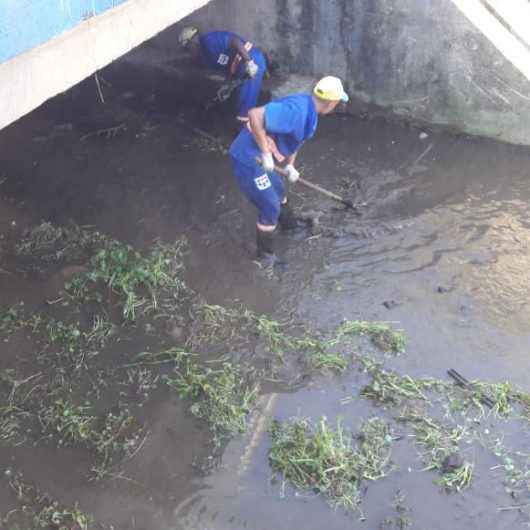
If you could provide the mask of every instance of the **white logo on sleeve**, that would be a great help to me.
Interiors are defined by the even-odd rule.
[[[261,176],[255,179],[254,178],[258,190],[262,191],[267,189],[271,187],[271,183],[269,177],[265,174]]]
[[[218,64],[224,66],[228,64],[229,60],[229,56],[228,56],[224,54],[220,54],[217,62]]]

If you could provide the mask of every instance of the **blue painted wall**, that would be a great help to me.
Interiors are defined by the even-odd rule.
[[[127,1],[128,0],[0,0],[0,63],[5,61],[46,41],[74,27],[82,21]]]

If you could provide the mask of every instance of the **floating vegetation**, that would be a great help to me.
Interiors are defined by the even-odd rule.
[[[108,343],[108,341],[114,337],[117,331],[116,326],[105,317],[100,315],[95,315],[92,328],[87,332],[84,333],[84,338],[89,345],[93,345],[102,348]]]
[[[91,261],[91,269],[87,274],[87,278],[95,284],[102,282],[121,298],[123,306],[123,314],[126,320],[135,320],[140,311],[144,315],[157,310],[162,290],[171,290],[173,293],[186,290],[181,276],[183,271],[182,257],[186,245],[184,241],[178,241],[170,246],[158,242],[148,256],[144,256],[129,246],[113,241],[104,248],[98,251]],[[81,290],[81,293],[87,288],[86,284]]]
[[[46,263],[67,261],[71,262],[86,259],[94,249],[106,243],[108,238],[98,232],[73,224],[63,227],[58,227],[49,222],[43,222],[28,232],[15,248],[17,255]]]
[[[321,418],[315,427],[306,419],[297,419],[286,422],[275,421],[271,428],[272,445],[269,454],[269,462],[274,471],[281,474],[284,479],[300,489],[309,490],[325,496],[331,504],[353,510],[359,509],[362,480],[377,480],[387,475],[393,469],[390,461],[392,437],[389,427],[382,419],[374,418],[364,423],[359,434],[357,447],[354,448],[352,434],[338,421],[335,428],[329,426],[325,418]]]
[[[164,352],[171,357],[175,364],[173,372],[164,378],[168,386],[176,390],[180,397],[191,401],[190,411],[195,416],[205,421],[212,432],[214,444],[218,447],[226,438],[245,431],[246,427],[246,419],[257,396],[258,389],[257,384],[251,381],[252,370],[227,362],[219,363],[217,368],[204,367],[196,362],[196,356],[180,351]]]
[[[502,470],[505,476],[504,483],[507,492],[512,498],[516,498],[519,493],[526,492],[530,489],[530,454],[526,452],[509,450],[504,443],[504,435],[493,436],[488,432],[484,435],[478,437],[479,442],[497,458],[500,464],[491,468],[491,471]]]
[[[337,353],[325,353],[317,352],[309,357],[309,363],[311,367],[317,370],[325,370],[339,372],[339,373],[345,371],[348,366],[348,359],[341,354]]]
[[[230,347],[234,350],[255,341],[260,340],[268,350],[282,360],[288,354],[298,357],[312,369],[342,372],[348,367],[348,361],[344,355],[330,350],[334,343],[334,340],[326,340],[302,330],[298,337],[287,332],[287,325],[263,315],[258,315],[244,307],[228,308],[216,305],[202,304],[194,310],[193,331],[187,344],[192,350],[207,345],[230,343]]]
[[[23,318],[23,312],[24,308],[23,304],[18,304],[8,308],[0,308],[0,333],[7,335],[14,332],[19,329],[25,325]]]
[[[65,506],[41,491],[37,486],[27,481],[21,473],[8,469],[5,473],[6,478],[19,506],[19,508],[10,511],[0,519],[1,526],[10,530],[39,530],[46,529],[69,530],[88,530],[93,522],[93,518],[81,510],[77,504],[72,507]]]
[[[89,443],[94,431],[95,425],[97,418],[90,413],[90,406],[79,406],[67,401],[60,399],[51,404],[43,409],[39,415],[39,419],[43,427],[45,433],[56,439],[59,446],[67,446],[85,443]]]
[[[46,439],[61,447],[73,446],[86,448],[95,454],[95,469],[100,476],[114,464],[134,451],[142,433],[142,429],[127,408],[117,406],[115,410],[101,414],[96,413],[93,404],[86,402],[79,404],[71,398],[71,385],[73,381],[65,378],[64,374],[58,374],[56,378],[52,378],[47,374],[39,372],[22,380],[14,371],[6,370],[0,373],[0,399],[3,404],[0,408],[0,444],[11,446],[19,445],[28,440],[39,440]]]
[[[406,343],[405,335],[399,331],[394,331],[389,324],[381,322],[353,321],[346,321],[340,327],[337,334],[338,340],[346,336],[359,336],[364,335],[369,337],[375,346],[385,352],[396,354],[404,352]]]
[[[461,491],[470,485],[473,473],[473,464],[463,460],[459,453],[459,444],[466,434],[466,429],[461,426],[447,427],[427,416],[418,414],[414,412],[405,410],[398,419],[412,425],[415,441],[421,451],[422,458],[426,466],[426,470],[437,470],[442,476],[436,482],[448,491]]]
[[[126,408],[116,413],[110,412],[102,417],[94,414],[92,407],[88,405],[80,406],[65,400],[58,400],[48,406],[43,407],[39,414],[39,420],[43,426],[44,433],[48,433],[49,437],[56,441],[58,446],[83,446],[95,452],[96,460],[93,470],[97,479],[103,478],[113,464],[132,454],[140,442],[142,430],[135,419]]]
[[[256,337],[257,332],[256,325],[256,317],[254,313],[247,309],[239,305],[235,307],[231,308],[203,303],[198,303],[193,310],[193,315],[192,330],[189,338],[187,344],[191,349],[196,350],[208,345],[217,345],[229,343],[235,350],[239,345],[247,343],[252,336]]]
[[[82,339],[83,339],[83,334],[78,324],[65,324],[64,322],[53,319],[49,319],[45,324],[45,330],[49,343],[53,345],[59,344],[66,349],[69,353],[73,353],[78,349]]]
[[[439,391],[452,387],[449,383],[439,380],[431,378],[416,379],[407,375],[401,376],[394,372],[384,370],[381,365],[363,357],[361,360],[363,368],[372,376],[372,381],[362,389],[361,396],[372,400],[379,404],[400,405],[406,400],[416,400],[429,401],[427,392],[434,390]]]

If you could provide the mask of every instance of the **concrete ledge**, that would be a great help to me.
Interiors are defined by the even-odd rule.
[[[2,106],[0,113],[0,130],[37,107],[48,99],[69,88],[197,9],[207,4],[210,0],[129,0],[128,2],[81,23],[73,29],[47,42],[0,65],[0,99]]]

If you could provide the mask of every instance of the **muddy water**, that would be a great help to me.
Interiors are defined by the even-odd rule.
[[[336,117],[323,124],[315,148],[303,158],[307,173],[352,193],[356,201],[366,204],[360,219],[346,213],[322,214],[321,223],[332,237],[316,242],[327,250],[320,263],[313,262],[311,279],[293,295],[291,286],[306,272],[314,240],[290,243],[285,253],[292,264],[283,296],[295,301],[298,318],[323,328],[332,328],[343,319],[389,320],[405,330],[409,338],[406,356],[387,362],[401,372],[445,378],[446,369],[454,367],[469,377],[494,381],[509,380],[529,389],[530,318],[528,301],[530,293],[530,162],[528,150],[467,138],[458,138],[432,133],[422,142],[417,131],[379,121],[361,123]],[[390,502],[396,490],[406,493],[413,528],[524,528],[528,517],[513,511],[498,512],[499,507],[515,504],[505,493],[500,476],[491,470],[496,461],[480,447],[470,447],[465,454],[476,464],[476,479],[471,489],[459,496],[445,496],[432,483],[432,476],[421,472],[416,455],[400,441],[395,448],[400,470],[385,481],[369,486],[365,500],[366,523],[355,522],[340,512],[333,512],[319,499],[271,485],[266,463],[267,438],[256,448],[254,462],[241,477],[237,458],[227,464],[229,470],[211,477],[206,491],[187,506],[180,528],[312,528],[378,528],[391,513]],[[297,394],[277,396],[272,416],[284,419],[293,416],[344,418],[347,425],[358,425],[360,420],[382,412],[363,403],[341,405],[341,399],[356,393],[361,385],[356,375],[339,380],[327,380]],[[304,194],[304,208],[332,208],[331,203],[316,203]],[[526,431],[517,435],[521,450],[529,450]]]
[[[387,363],[401,372],[444,378],[447,368],[456,368],[469,378],[507,379],[528,389],[530,341],[530,157],[527,149],[429,131],[426,139],[420,139],[420,130],[377,118],[366,121],[340,115],[323,120],[317,136],[300,157],[306,176],[357,201],[362,217],[357,217],[300,188],[292,189],[292,201],[300,211],[318,220],[316,233],[279,237],[278,246],[289,267],[272,280],[262,276],[252,262],[254,213],[237,192],[226,158],[181,123],[205,127],[228,143],[223,114],[207,121],[172,95],[165,81],[123,74],[112,76],[106,107],[99,104],[93,85],[86,83],[0,134],[2,156],[0,228],[5,237],[14,237],[42,219],[91,225],[142,248],[158,237],[167,240],[183,235],[189,237],[188,280],[209,302],[224,303],[238,298],[256,311],[290,316],[320,330],[331,329],[344,319],[395,321],[409,336],[406,354]],[[391,501],[397,489],[406,494],[414,529],[482,529],[525,528],[526,518],[516,510],[497,511],[516,502],[505,494],[493,457],[477,446],[466,448],[468,458],[476,464],[476,478],[471,488],[460,495],[445,495],[433,483],[433,475],[422,471],[416,453],[407,439],[396,443],[394,458],[400,466],[389,478],[367,486],[364,505],[367,521],[331,509],[321,498],[287,489],[269,479],[267,424],[270,418],[341,416],[353,431],[363,418],[382,412],[356,397],[363,381],[355,371],[340,378],[321,378],[295,393],[263,395],[247,435],[229,443],[218,469],[204,477],[193,466],[206,450],[206,434],[176,399],[159,398],[144,413],[150,434],[143,449],[115,480],[99,485],[86,482],[87,455],[80,451],[58,453],[49,448],[25,449],[1,454],[4,465],[16,465],[66,503],[79,501],[82,507],[116,529],[259,530],[377,528],[392,514]],[[20,274],[7,262],[0,273],[1,304],[22,300],[35,306],[52,296],[53,279]],[[113,138],[85,135],[125,124]],[[519,448],[528,450],[527,433],[518,434]],[[2,512],[9,507],[9,494],[1,491]],[[340,400],[353,397],[345,406]]]

